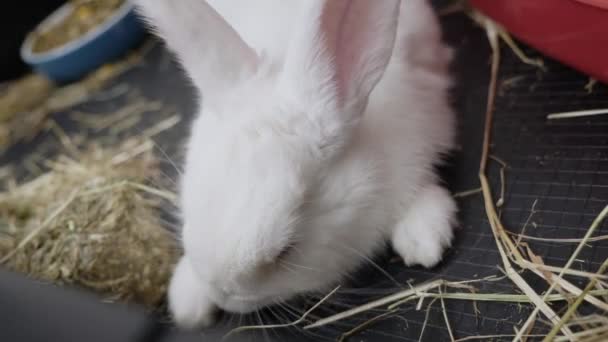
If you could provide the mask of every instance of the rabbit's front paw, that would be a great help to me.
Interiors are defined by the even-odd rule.
[[[169,308],[176,324],[180,327],[186,329],[192,329],[208,327],[214,324],[216,319],[217,307],[208,297],[204,287],[196,277],[187,258],[182,257],[177,266],[174,272],[168,292]]]
[[[455,225],[457,208],[454,200],[446,189],[436,185],[430,185],[422,190],[395,229],[392,238],[392,245],[395,250],[403,259],[406,265],[421,265],[428,268],[433,267],[441,261],[444,250],[450,247],[453,236],[453,229]]]

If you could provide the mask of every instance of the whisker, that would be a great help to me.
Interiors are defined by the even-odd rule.
[[[304,255],[301,250],[302,249],[300,249],[295,245],[290,248],[294,249],[292,250],[296,252],[301,256],[299,257],[304,257]]]
[[[295,245],[290,248],[292,248],[294,252],[298,253],[299,257],[304,258],[306,258],[306,256],[302,251],[301,249],[296,246],[298,245]],[[320,273],[323,272],[319,269],[314,268],[296,264],[292,264],[292,266],[303,268],[306,268],[313,271]],[[355,281],[356,279],[353,275],[347,272],[346,272],[342,274],[342,277],[349,279],[351,281]]]
[[[349,246],[343,245],[340,246],[347,249],[348,249],[371,264],[372,266],[380,272],[391,281],[398,287],[401,289],[406,288],[386,271],[370,258],[364,254]]]
[[[171,183],[172,187],[177,188],[178,184],[178,183],[177,179],[172,178],[170,175],[165,172],[161,170],[159,170],[159,172],[162,177],[161,181],[162,180],[165,180]]]
[[[280,335],[277,329],[270,329],[270,331],[276,335],[277,339],[277,341],[281,341],[282,340]],[[272,314],[276,319],[276,315],[269,309],[271,308],[266,308],[268,309],[264,311],[263,314],[265,313],[269,314],[272,313]],[[272,323],[273,319],[272,315],[268,321]]]
[[[303,310],[298,314],[294,313],[281,302],[279,301],[275,301],[276,306],[277,304],[277,309],[280,309],[278,314],[272,311],[276,316],[280,316],[279,319],[286,323],[291,322],[295,319],[301,317],[304,312]],[[310,331],[306,331],[301,329],[292,328],[287,330],[289,333],[295,337],[297,337],[301,334],[310,336],[315,338],[315,340],[320,340],[321,336],[315,333],[311,333]]]
[[[162,149],[157,145],[157,148],[166,156],[167,160],[162,160],[169,163],[173,168],[178,175],[179,176],[181,177],[183,174],[183,170],[178,167],[176,163],[171,159],[168,156],[164,150]]]
[[[245,316],[241,313],[237,314],[239,315],[237,326],[239,327],[242,326],[243,316]]]
[[[279,261],[279,266],[281,266],[281,267],[289,272],[296,274],[298,274],[297,271],[287,266],[284,261]]]
[[[279,324],[281,324],[285,322],[284,319],[284,317],[282,317],[269,306],[270,307],[267,307],[268,312],[272,315],[275,320],[276,318],[276,323]]]
[[[151,140],[154,147],[155,148],[161,153],[166,160],[165,161],[169,163],[180,176],[184,173],[183,172],[177,165],[169,156],[166,152],[157,142],[152,139],[149,140]],[[140,129],[139,128],[140,134],[144,132]]]
[[[295,316],[295,318],[297,318],[301,316],[304,312],[303,310],[298,311],[297,309],[292,307],[291,305],[286,302],[282,301],[275,301],[276,306],[277,305],[287,313]]]
[[[266,325],[263,320],[262,318],[259,310],[256,310],[255,312],[259,322],[259,325],[262,326]],[[270,342],[270,337],[267,330],[269,329],[262,329],[262,332],[266,340]]]
[[[160,163],[160,169],[162,173],[162,177],[163,175],[167,180],[171,180],[171,183],[176,186],[179,184],[179,177],[181,177],[182,173],[175,171],[175,166],[173,165],[175,162],[170,161],[163,158],[157,157],[157,159]]]
[[[281,261],[281,263],[284,263],[290,266],[295,267],[312,271],[316,272],[320,272],[320,270],[305,266],[293,263],[292,263],[285,261]]]
[[[281,309],[282,308],[288,313],[294,316],[296,319],[302,316],[305,312],[305,311],[306,310],[297,308],[288,303],[285,302],[280,304]],[[309,317],[311,317],[316,320],[318,318],[314,315],[309,313]]]
[[[305,310],[300,310],[285,302],[277,302],[276,304],[283,310],[284,310],[286,314],[293,316],[291,318],[287,316],[287,322],[290,322],[297,318],[301,317]],[[312,337],[317,341],[324,340],[332,340],[324,336],[320,335],[312,331],[299,329],[297,331],[305,335]],[[315,321],[320,320],[319,316],[313,314],[309,314],[308,317]],[[295,329],[293,330],[292,330],[296,336]]]

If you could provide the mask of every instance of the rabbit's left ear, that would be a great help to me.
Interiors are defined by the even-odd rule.
[[[345,108],[365,104],[369,95],[381,78],[387,66],[392,54],[397,28],[401,0],[316,0],[313,10],[313,17],[297,35],[289,49],[284,70],[284,80],[307,91],[318,92],[331,91],[336,98],[339,107]],[[344,120],[357,119],[348,117]]]
[[[165,40],[169,48],[176,54],[188,75],[202,92],[204,97],[212,97],[223,92],[241,77],[244,73],[251,72],[257,67],[257,55],[242,39],[234,29],[204,0],[135,0],[140,12],[152,28],[156,30],[158,35]]]

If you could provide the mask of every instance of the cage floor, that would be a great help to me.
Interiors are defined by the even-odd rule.
[[[549,121],[546,117],[548,113],[596,108],[608,108],[608,87],[598,84],[591,94],[585,89],[588,78],[543,56],[547,68],[543,71],[520,62],[509,49],[504,48],[499,79],[499,89],[493,126],[492,155],[506,163],[504,203],[499,209],[508,230],[540,238],[581,238],[608,200],[608,115],[576,119]],[[418,284],[431,279],[464,280],[479,279],[494,275],[501,276],[501,261],[484,209],[482,198],[479,193],[459,199],[461,225],[454,246],[447,252],[444,262],[436,269],[407,268],[394,260],[390,254],[378,257],[376,266],[371,265],[358,274],[354,283],[343,289],[328,304],[313,314],[311,318],[326,316],[399,291],[409,283]],[[489,74],[490,52],[485,33],[463,15],[458,14],[443,18],[446,38],[456,49],[454,103],[460,118],[460,150],[451,158],[449,166],[442,170],[446,182],[454,193],[479,188],[478,172]],[[450,340],[440,301],[426,300],[417,311],[417,302],[409,303],[353,336],[353,341],[429,341]],[[531,307],[525,304],[517,305],[498,303],[445,300],[445,312],[455,339],[484,335],[506,335],[485,340],[507,340],[529,315]],[[191,116],[194,109],[193,92],[164,49],[157,47],[148,55],[145,65],[128,73],[121,80],[141,89],[146,96],[176,105],[185,116]],[[380,308],[319,329],[306,331],[295,328],[262,332],[252,335],[250,339],[304,341],[333,340],[359,324],[386,311]],[[547,264],[562,266],[577,244],[540,241],[528,241],[531,247]],[[574,269],[594,271],[608,256],[608,242],[599,240],[584,250]],[[187,120],[176,129],[162,134],[157,144],[179,164],[182,137],[186,135],[188,125]],[[507,280],[477,284],[480,291],[499,293],[521,293]],[[298,318],[297,312],[264,311],[260,317],[266,323],[286,322]],[[491,160],[489,175],[497,199],[501,187],[500,164]],[[240,318],[226,316],[218,329],[227,331],[239,322]],[[541,293],[547,285],[534,275],[523,275]],[[604,222],[595,235],[608,235],[608,222]],[[537,322],[534,332],[542,334],[546,327],[543,322]],[[313,299],[295,309],[303,310],[314,303]],[[571,278],[574,283],[584,286],[584,279]],[[10,153],[15,158],[24,151],[20,149]],[[541,56],[529,48],[525,50],[533,56]],[[248,323],[257,323],[257,317],[252,317]]]

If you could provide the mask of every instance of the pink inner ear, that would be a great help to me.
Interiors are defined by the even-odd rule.
[[[325,41],[327,53],[332,60],[335,71],[334,75],[339,96],[342,102],[356,100],[360,97],[366,97],[378,81],[390,58],[396,30],[399,7],[399,1],[391,0],[325,0],[322,10],[320,26],[322,36]]]
[[[345,101],[345,86],[348,81],[348,75],[352,70],[352,65],[355,58],[353,51],[345,51],[343,44],[347,39],[348,32],[344,28],[349,26],[348,23],[351,20],[347,14],[352,4],[348,1],[326,1],[322,10],[321,23],[321,31],[324,37],[327,51],[335,68],[334,78],[337,84],[337,88],[341,101]]]
[[[372,48],[369,43],[373,36],[369,30],[374,23],[369,22],[371,17],[370,13],[366,13],[369,8],[369,0],[361,1],[355,1],[349,0],[343,1],[337,0],[328,0],[325,3],[321,20],[321,29],[325,37],[327,45],[327,49],[333,61],[335,69],[335,75],[339,96],[343,102],[347,98],[354,89],[348,89],[351,87],[356,87],[356,83],[361,80],[355,79],[358,67],[362,67],[361,60],[366,48]]]

